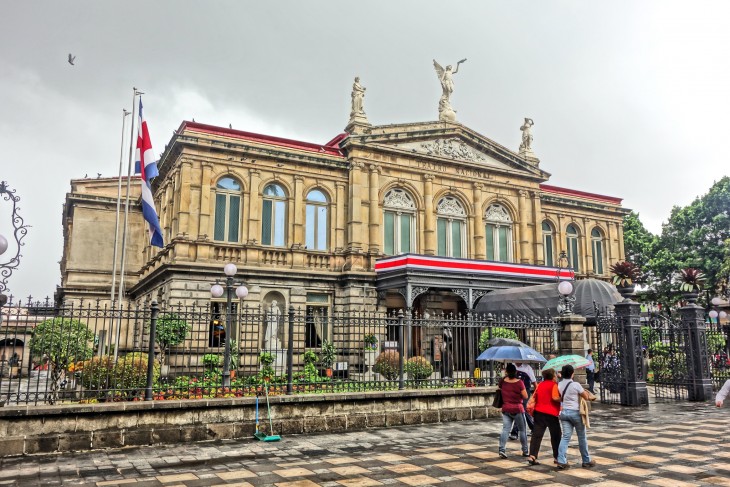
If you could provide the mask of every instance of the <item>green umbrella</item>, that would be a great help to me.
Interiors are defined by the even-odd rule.
[[[590,361],[583,357],[578,355],[567,355],[563,356],[557,357],[547,361],[541,370],[554,369],[559,371],[563,366],[567,365],[571,365],[574,369],[583,368],[590,365]]]

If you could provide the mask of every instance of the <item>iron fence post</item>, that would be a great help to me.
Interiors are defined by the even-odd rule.
[[[293,362],[294,330],[294,323],[295,309],[291,304],[288,311],[288,337],[287,360],[287,385],[286,394],[290,396],[293,392]]]
[[[145,394],[145,401],[153,401],[153,396],[152,392],[153,384],[153,378],[155,354],[156,328],[156,325],[159,309],[156,299],[151,302],[151,314],[150,333],[148,351],[147,376]]]
[[[494,318],[492,314],[488,312],[487,317],[487,322],[488,340],[491,340],[493,337],[493,330]],[[489,379],[489,385],[494,385],[494,368],[493,361],[490,360],[488,363]]]
[[[710,372],[705,319],[705,310],[696,304],[697,295],[693,293],[684,294],[689,304],[679,309],[683,326],[687,336],[686,364],[688,375],[688,400],[693,401],[705,401],[713,398],[713,386]]]
[[[228,276],[226,279],[226,285],[225,289],[227,301],[226,302],[226,324],[225,335],[224,354],[222,374],[222,388],[230,388],[231,383],[230,372],[230,346],[232,331],[231,332],[232,310],[232,302],[233,280],[233,276]]]
[[[405,388],[404,377],[404,354],[405,350],[404,343],[404,328],[403,330],[404,322],[404,316],[402,308],[398,313],[398,331],[399,353],[399,390],[403,390]]]
[[[640,315],[640,304],[631,300],[630,296],[626,295],[624,300],[614,305],[619,332],[623,338],[623,350],[618,351],[620,364],[624,372],[623,381],[620,392],[622,405],[631,406],[638,406],[649,405],[648,393],[643,362],[643,343],[641,334]]]

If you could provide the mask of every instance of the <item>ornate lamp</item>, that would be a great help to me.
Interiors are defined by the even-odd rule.
[[[24,224],[24,219],[18,214],[19,208],[17,204],[21,198],[15,195],[15,190],[10,189],[4,180],[0,184],[0,196],[6,201],[10,201],[12,205],[11,218],[12,234],[16,244],[15,249],[15,255],[9,254],[5,256],[9,246],[8,236],[0,234],[0,265],[0,307],[6,303],[8,298],[5,294],[7,287],[7,283],[14,270],[18,268],[21,256],[20,250],[23,245],[22,240],[27,233],[28,226]],[[0,225],[0,228],[8,228],[4,225]]]
[[[566,253],[564,250],[560,252],[557,264],[557,280],[558,284],[557,288],[559,296],[558,312],[561,316],[572,314],[575,301],[573,279],[574,281],[574,275],[571,269],[571,280],[562,280],[563,269],[569,269],[569,261]]]
[[[225,292],[227,301],[226,310],[226,335],[224,347],[224,359],[222,375],[222,387],[230,387],[230,348],[231,332],[232,310],[232,298],[234,291],[234,277],[237,272],[237,267],[232,262],[225,265],[223,270],[226,277],[225,287],[217,282],[212,286],[210,291],[213,298],[220,298]],[[243,299],[248,296],[248,290],[245,285],[241,284],[235,287],[235,294],[239,299]]]

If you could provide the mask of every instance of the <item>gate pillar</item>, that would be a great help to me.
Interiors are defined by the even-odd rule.
[[[646,380],[646,372],[643,365],[643,346],[640,321],[640,304],[627,297],[621,302],[615,304],[616,319],[623,337],[624,350],[620,354],[621,366],[624,371],[624,384],[621,390],[621,405],[638,406],[648,405],[649,401]]]
[[[706,401],[713,398],[713,386],[710,373],[704,309],[696,304],[696,295],[687,295],[688,305],[679,309],[682,321],[682,326],[687,332],[687,348],[686,353],[688,380],[688,400],[693,401]]]
[[[567,315],[561,315],[558,319],[561,325],[559,337],[559,349],[560,355],[569,355],[573,354],[583,356],[585,356],[585,346],[584,325],[586,320],[583,316],[572,314]],[[584,385],[586,384],[586,374],[585,369],[576,369],[574,375],[574,381]]]

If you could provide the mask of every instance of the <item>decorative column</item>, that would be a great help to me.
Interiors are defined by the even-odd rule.
[[[684,297],[689,303],[680,309],[680,314],[682,321],[682,331],[687,334],[686,347],[686,362],[688,378],[688,400],[693,401],[706,401],[713,398],[713,386],[710,374],[709,359],[707,348],[707,341],[705,319],[705,310],[696,304],[697,293],[685,293]]]
[[[619,358],[624,374],[625,383],[621,385],[620,394],[621,405],[630,406],[643,406],[649,403],[645,372],[643,365],[643,346],[640,322],[640,304],[631,300],[630,294],[621,294],[625,297],[623,301],[615,304],[616,319],[623,339],[621,354]]]
[[[519,239],[520,249],[520,263],[531,263],[531,258],[529,248],[528,222],[529,216],[529,209],[527,199],[528,195],[528,191],[524,190],[519,190],[519,206],[518,208],[520,221],[519,223],[520,235]]]
[[[179,214],[180,206],[180,188],[181,182],[180,175],[181,173],[179,165],[171,171],[170,179],[173,181],[173,186],[171,189],[171,216],[170,225],[171,229],[170,234],[170,238],[174,238],[179,232],[180,224],[179,226],[180,212]]]
[[[584,327],[586,319],[583,316],[572,314],[562,315],[557,319],[561,324],[561,329],[559,333],[559,347],[560,355],[576,355],[585,356],[585,342]],[[586,384],[586,374],[584,369],[576,369],[573,380],[582,384]]]
[[[303,248],[305,243],[304,232],[304,219],[305,217],[303,188],[304,182],[304,178],[297,174],[294,178],[294,201],[292,202],[293,214],[293,245]]]
[[[210,196],[211,192],[212,164],[206,162],[202,164],[201,184],[200,203],[200,211],[198,233],[199,239],[206,240],[209,238],[208,232],[210,228],[210,217],[211,213]]]
[[[362,204],[361,193],[362,189],[361,178],[362,171],[364,164],[359,161],[352,161],[350,165],[350,170],[349,201],[350,201],[347,238],[347,251],[360,251],[362,248],[362,220],[361,216]]]
[[[532,198],[533,214],[534,226],[533,230],[534,254],[533,263],[540,265],[545,265],[545,262],[542,233],[542,213],[540,195],[540,191],[532,191],[531,194]],[[554,242],[552,246],[556,246]]]
[[[483,196],[484,184],[477,182],[473,184],[472,210],[474,215],[474,251],[473,249],[474,259],[481,260],[486,259],[485,234],[485,230],[484,215],[482,210],[483,206]]]
[[[617,222],[615,224],[617,231],[617,235],[619,255],[619,260],[624,260],[625,258],[624,240],[623,231],[623,226]]]
[[[424,232],[425,244],[424,253],[427,255],[436,255],[436,233],[435,228],[436,224],[436,220],[433,207],[433,176],[429,174],[425,174],[423,177],[424,181]]]
[[[369,228],[369,252],[372,254],[380,254],[380,221],[379,200],[378,196],[379,192],[379,167],[372,163],[369,167]]]
[[[247,243],[252,244],[256,244],[261,237],[261,200],[259,192],[259,188],[261,180],[261,172],[257,169],[250,169],[249,205],[248,239]]]
[[[335,250],[340,251],[345,248],[345,210],[348,204],[345,192],[345,182],[335,182],[336,188],[335,229]]]
[[[190,216],[191,194],[192,162],[187,159],[183,159],[181,163],[180,186],[179,195],[180,205],[178,215],[179,213],[179,225],[177,235],[190,234]]]

